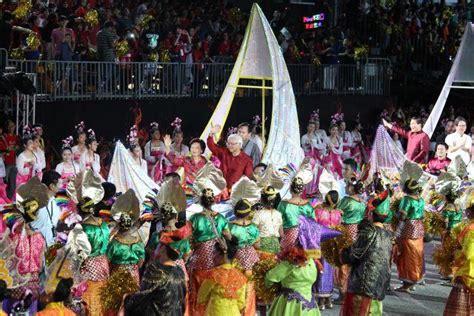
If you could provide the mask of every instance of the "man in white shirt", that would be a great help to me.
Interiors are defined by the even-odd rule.
[[[455,121],[455,132],[446,136],[445,143],[449,146],[448,151],[448,158],[454,161],[457,156],[461,157],[466,165],[468,165],[471,159],[471,155],[470,153],[472,144],[472,140],[470,136],[465,133],[467,126],[467,121],[462,117],[457,117]]]
[[[55,196],[61,186],[60,179],[61,178],[60,174],[55,171],[48,171],[43,174],[42,183],[48,187],[48,193],[49,199],[47,205],[39,210],[37,218],[30,224],[34,231],[38,231],[42,234],[46,242],[47,247],[48,247],[54,244],[56,235],[56,228],[59,218],[61,211],[55,199]]]

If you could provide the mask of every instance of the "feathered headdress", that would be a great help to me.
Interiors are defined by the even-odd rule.
[[[131,149],[139,145],[138,138],[138,131],[136,126],[132,126],[130,129],[129,135],[127,135],[126,141]]]
[[[159,123],[155,122],[151,122],[153,123],[150,123],[150,130],[152,134],[155,131],[159,130]]]
[[[310,118],[310,122],[315,122],[319,121],[320,118],[319,115],[320,110],[318,109],[316,110],[315,110],[311,113]]]
[[[35,136],[33,131],[31,127],[27,125],[26,124],[23,128],[22,133],[22,139],[24,140],[28,140],[33,139],[34,135]]]
[[[339,124],[344,121],[344,113],[340,112],[336,113],[331,116],[331,124]]]
[[[82,120],[79,124],[75,125],[75,129],[77,134],[80,134],[85,133],[86,129],[85,123]]]
[[[174,121],[171,124],[171,125],[174,129],[174,133],[175,132],[181,131],[182,121],[179,117],[176,117]]]
[[[73,148],[72,147],[73,142],[73,138],[72,136],[68,136],[68,137],[62,140],[62,150],[69,149]]]
[[[98,140],[96,138],[96,135],[94,131],[95,130],[89,129],[87,131],[87,137],[90,142]]]

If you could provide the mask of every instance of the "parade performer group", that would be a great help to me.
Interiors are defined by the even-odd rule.
[[[435,259],[443,276],[452,280],[453,287],[446,306],[445,315],[472,315],[472,282],[473,197],[466,168],[453,168],[451,162],[465,159],[464,146],[469,142],[463,133],[464,118],[456,121],[458,135],[447,137],[447,144],[438,144],[434,157],[428,162],[426,137],[417,118],[412,118],[410,133],[385,121],[388,128],[408,139],[407,166],[390,175],[383,167],[368,175],[367,156],[357,120],[352,132],[347,131],[342,113],[333,116],[329,135],[320,128],[318,112],[314,112],[301,141],[306,157],[299,166],[289,164],[281,168],[261,163],[259,147],[248,132],[253,130],[246,122],[239,126],[239,134],[226,135],[226,146],[220,145],[214,137],[220,133],[220,126],[213,126],[208,140],[192,139],[188,147],[183,144],[184,132],[178,118],[172,123],[173,135],[162,136],[158,122],[150,124],[150,140],[140,139],[139,126],[133,126],[127,136],[125,164],[138,175],[158,184],[158,190],[117,192],[114,184],[105,181],[107,167],[97,152],[97,135],[82,122],[76,126],[76,146],[71,135],[63,140],[61,160],[52,171],[47,169],[38,130],[27,127],[23,129],[24,150],[17,158],[16,196],[2,204],[0,232],[0,270],[6,282],[0,283],[4,312],[23,311],[32,315],[80,314],[99,315],[253,315],[265,304],[270,315],[319,315],[321,310],[334,308],[335,303],[342,304],[341,315],[382,315],[384,297],[389,289],[392,261],[396,266],[402,286],[396,289],[410,294],[423,282],[425,273],[424,238],[428,232],[441,231],[442,243]],[[377,139],[389,139],[387,132],[379,129]],[[371,159],[377,159],[377,143],[373,144]],[[438,230],[431,227],[439,218]],[[409,161],[428,163],[421,166]],[[134,175],[123,175],[122,181]]]

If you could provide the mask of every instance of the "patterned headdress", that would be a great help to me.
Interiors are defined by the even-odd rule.
[[[310,118],[310,122],[319,122],[320,118],[319,116],[319,112],[320,110],[318,109],[316,110],[315,110],[311,113]]]
[[[72,136],[68,136],[68,137],[62,140],[62,150],[68,149],[72,149],[73,139],[73,137]]]
[[[158,130],[159,130],[159,123],[155,122],[151,122],[153,123],[150,123],[150,132],[152,133]]]
[[[138,138],[138,131],[136,126],[132,126],[130,129],[129,135],[127,135],[126,141],[128,144],[130,149],[132,149],[139,145]]]
[[[77,135],[81,134],[86,132],[86,127],[84,122],[82,120],[79,124],[75,125],[75,128]]]
[[[87,131],[87,139],[91,142],[98,140],[96,138],[96,135],[94,131],[95,130],[89,129]]]
[[[340,112],[336,113],[331,116],[331,124],[333,125],[337,125],[344,121],[344,113]]]
[[[182,124],[182,120],[178,117],[176,117],[174,121],[171,124],[171,125],[174,129],[174,131],[175,133],[181,131]]]
[[[24,140],[28,140],[33,139],[35,135],[31,127],[27,125],[26,124],[23,128],[22,133],[22,139]]]

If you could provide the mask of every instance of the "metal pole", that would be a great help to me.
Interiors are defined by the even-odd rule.
[[[265,146],[265,91],[265,79],[262,79],[262,90],[261,88],[262,96],[262,142],[263,146],[262,151],[264,150]]]

